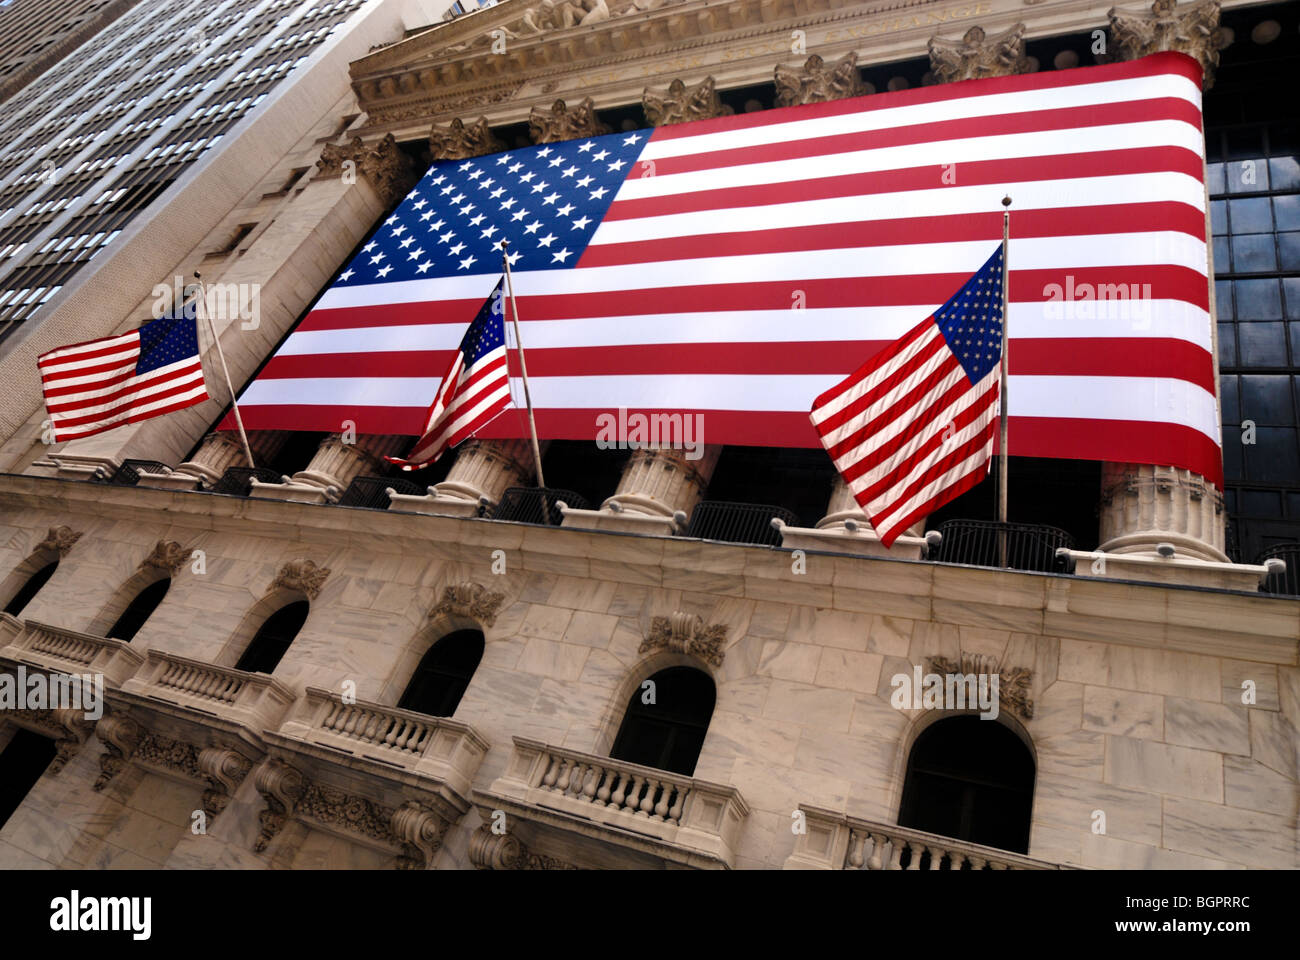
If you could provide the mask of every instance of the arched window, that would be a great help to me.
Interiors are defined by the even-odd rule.
[[[5,607],[4,613],[17,617],[33,598],[45,585],[53,575],[60,561],[55,560],[42,567],[32,574]]]
[[[398,707],[434,716],[452,717],[484,653],[484,636],[479,630],[458,630],[439,640],[425,653],[398,703]]]
[[[104,636],[130,642],[162,601],[170,586],[170,578],[164,577],[147,586],[138,593]]]
[[[936,721],[919,735],[910,752],[899,817],[899,825],[1019,853],[1028,852],[1035,769],[1033,758],[1022,740],[1004,724],[972,715],[961,715]]]
[[[640,685],[632,695],[611,752],[612,758],[665,770],[689,776],[693,774],[715,704],[716,693],[712,678],[698,669],[682,666],[661,670]]]
[[[304,600],[292,602],[281,608],[266,619],[236,664],[237,669],[251,672],[272,673],[304,624],[310,609],[309,603]]]

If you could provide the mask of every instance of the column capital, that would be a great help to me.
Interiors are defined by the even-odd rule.
[[[1203,71],[1203,87],[1207,89],[1212,86],[1220,52],[1230,43],[1228,32],[1220,26],[1221,7],[1217,0],[1201,0],[1195,3],[1179,5],[1175,0],[1155,0],[1149,11],[1134,12],[1111,8],[1108,12],[1114,59],[1131,60],[1159,52],[1174,51],[1190,55],[1200,63]]]
[[[600,122],[595,112],[594,101],[588,96],[571,110],[563,99],[557,99],[548,111],[539,106],[533,107],[529,118],[530,134],[535,144],[544,144],[585,137],[592,137],[610,133],[612,129]]]
[[[648,122],[655,127],[731,115],[734,111],[732,107],[722,103],[717,93],[714,78],[709,76],[693,87],[689,87],[679,78],[672,81],[664,94],[654,93],[648,86],[643,93],[643,109]]]
[[[381,140],[367,145],[359,136],[344,144],[325,144],[316,163],[319,170],[316,179],[328,179],[342,176],[349,171],[364,174],[386,205],[391,205],[404,196],[416,178],[410,157],[401,150],[391,132]]]
[[[832,66],[827,66],[822,58],[815,54],[809,57],[801,67],[794,68],[779,64],[775,68],[776,101],[778,106],[791,106],[830,101],[868,94],[872,92],[859,75],[856,52],[849,52]]]
[[[495,137],[489,127],[486,117],[482,117],[467,126],[460,118],[454,118],[447,126],[433,125],[429,137],[429,146],[434,160],[462,160],[504,151],[508,147]]]
[[[1018,23],[1002,32],[989,37],[980,26],[972,26],[959,41],[933,36],[928,43],[932,81],[939,84],[964,80],[1032,73],[1035,65],[1025,54],[1024,33],[1026,28],[1023,23]]]

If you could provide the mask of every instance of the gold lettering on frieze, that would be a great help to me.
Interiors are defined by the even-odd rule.
[[[988,14],[992,9],[991,3],[986,0],[980,2],[926,13],[923,19],[919,16],[889,18],[854,26],[848,26],[828,31],[822,41],[827,44],[852,39],[864,39],[907,29],[920,28],[928,25],[943,24]],[[729,55],[724,54],[723,59],[739,59],[759,53],[776,52],[789,46],[783,41],[760,48],[744,48],[734,51]]]

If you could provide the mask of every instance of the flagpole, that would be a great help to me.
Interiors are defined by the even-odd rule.
[[[195,271],[194,275],[199,284],[199,297],[196,303],[196,313],[202,307],[215,345],[224,377],[231,395],[233,411],[244,451],[250,467],[256,467],[239,410],[235,393],[219,338],[211,317],[206,310],[206,291],[199,272]]]
[[[516,300],[513,291],[507,240],[501,240],[500,245],[503,255],[503,263],[507,292],[510,301],[517,347],[520,363],[525,398],[528,414],[537,480],[539,488],[545,487],[540,450],[531,399],[523,345],[520,333]],[[548,511],[543,507],[543,516],[546,520]]]
[[[998,520],[1001,525],[999,539],[1000,566],[1005,568],[1007,564],[1007,539],[1006,528],[1008,509],[1008,323],[1008,283],[1009,209],[1012,202],[1010,196],[1004,196],[1002,203],[1004,210],[1003,219],[1001,307],[1000,404],[1000,443]]]

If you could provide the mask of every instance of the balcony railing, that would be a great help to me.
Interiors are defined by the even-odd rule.
[[[209,492],[244,497],[250,496],[252,481],[256,480],[262,483],[279,484],[283,482],[283,475],[270,468],[264,467],[229,467],[220,477]]]
[[[1262,565],[1271,559],[1280,559],[1286,563],[1286,571],[1270,574],[1260,586],[1261,592],[1285,596],[1300,596],[1300,543],[1283,543],[1263,551],[1256,560],[1256,564]]]
[[[256,732],[277,728],[295,697],[291,689],[267,674],[250,672],[199,661],[158,650],[150,650],[143,665],[136,674],[122,685],[123,692],[184,707],[240,724]]]
[[[940,527],[942,543],[935,559],[941,562],[1039,572],[1064,572],[1064,563],[1056,558],[1058,549],[1074,549],[1073,536],[1060,528],[1044,525],[961,519],[944,522]]]
[[[170,472],[170,468],[164,463],[152,460],[132,459],[126,459],[121,464],[111,475],[96,474],[91,477],[91,482],[108,483],[108,484],[133,486],[139,483],[141,472],[164,473]]]
[[[58,672],[102,674],[108,686],[117,687],[134,675],[145,658],[144,654],[132,648],[124,641],[81,633],[32,621],[23,622],[6,617],[0,625],[0,644],[4,644],[6,632],[12,636],[5,645],[0,647],[0,655]]]
[[[771,522],[778,518],[784,525],[793,526],[797,521],[796,515],[790,510],[771,505],[714,501],[701,501],[693,510],[686,533],[686,537],[727,542],[777,546],[782,544],[781,532]]]
[[[800,805],[799,809],[804,815],[806,828],[797,841],[795,850],[784,866],[788,869],[883,870],[1041,870],[1066,869],[1066,865],[1040,860],[1003,850],[896,825],[850,817],[817,807]]]
[[[421,496],[425,494],[427,488],[407,479],[398,477],[391,478],[368,476],[354,478],[337,502],[338,506],[357,507],[384,510],[389,508],[391,501],[388,493],[390,489],[401,495]]]
[[[514,737],[514,751],[505,774],[492,784],[488,794],[508,797],[529,806],[551,810],[645,835],[730,866],[748,808],[737,789],[661,770]]]
[[[364,757],[445,782],[462,797],[468,797],[472,779],[490,745],[469,725],[451,718],[437,717],[366,701],[345,702],[340,695],[318,688],[307,688],[305,706],[279,728],[280,738],[323,746],[355,756]]]
[[[491,519],[543,525],[559,526],[563,520],[563,515],[558,506],[560,502],[571,508],[590,509],[590,502],[574,491],[557,488],[523,487],[513,487],[506,490],[491,514]]]

